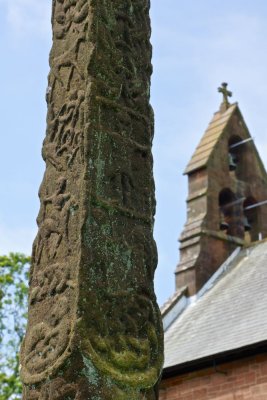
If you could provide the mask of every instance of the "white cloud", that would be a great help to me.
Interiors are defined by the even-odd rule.
[[[31,34],[36,34],[47,35],[50,31],[51,1],[45,0],[0,0],[0,5],[4,6],[6,19],[10,29],[14,32],[20,35]]]

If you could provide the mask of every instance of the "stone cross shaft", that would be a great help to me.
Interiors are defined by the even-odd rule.
[[[149,0],[53,0],[52,11],[53,44],[50,56],[50,71],[46,98],[48,104],[47,129],[42,152],[47,167],[39,192],[41,206],[37,220],[39,229],[33,247],[30,281],[28,326],[21,350],[21,377],[24,385],[23,400],[107,400],[156,399],[163,358],[163,338],[160,315],[153,288],[153,279],[157,261],[157,254],[153,234],[155,206],[151,148],[153,136],[153,114],[149,101],[151,62]]]

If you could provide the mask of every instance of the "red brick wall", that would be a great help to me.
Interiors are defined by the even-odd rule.
[[[214,368],[207,369],[182,375],[175,377],[163,380],[161,384],[160,395],[159,400],[267,400],[267,355],[261,355],[225,364],[218,366],[217,370],[223,372],[216,372]]]

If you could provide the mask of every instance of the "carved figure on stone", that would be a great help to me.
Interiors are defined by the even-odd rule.
[[[54,32],[55,38],[60,40],[65,38],[66,34],[70,29],[72,24],[81,24],[85,20],[88,15],[89,10],[88,1],[86,0],[56,0],[54,4],[54,13],[53,11],[54,19]]]
[[[54,34],[56,39],[63,39],[68,31],[71,25],[71,21],[67,12],[68,11],[64,5],[65,1],[63,0],[56,0],[54,3],[54,8],[53,13],[55,17],[54,20]]]
[[[66,297],[61,295],[56,298],[56,302],[49,313],[46,316],[44,321],[37,324],[30,329],[23,345],[22,354],[27,371],[33,375],[42,373],[47,367],[51,367],[56,360],[63,354],[67,347],[69,340],[70,329],[66,323],[70,310],[69,301]]]
[[[41,390],[33,389],[26,389],[24,393],[27,397],[28,400],[81,400],[77,386],[75,383],[68,383],[62,378],[55,378],[51,383],[45,384]]]
[[[132,207],[133,200],[134,186],[133,180],[128,167],[122,165],[114,171],[109,172],[109,176],[111,192],[111,196],[119,202],[121,206],[128,208]]]
[[[51,116],[48,119],[48,134],[44,141],[42,153],[44,160],[48,161],[59,171],[64,170],[71,165],[78,151],[80,151],[82,162],[84,161],[83,156],[83,134],[79,126],[82,126],[84,109],[83,110],[84,96],[84,91],[80,90],[72,90],[70,93],[68,102],[63,105],[58,113],[54,116],[54,111],[50,111]],[[60,157],[62,153],[66,153],[66,161]],[[53,109],[53,105],[51,105],[51,109]]]
[[[162,363],[158,356],[161,349],[161,344],[158,340],[157,335],[157,330],[160,325],[160,315],[146,295],[132,295],[126,292],[119,292],[121,293],[106,294],[105,298],[101,298],[101,307],[97,300],[92,307],[91,317],[95,324],[88,327],[89,341],[88,349],[93,361],[98,368],[108,373],[116,380],[130,383],[133,386],[151,382],[153,375],[157,376],[158,363]]]
[[[74,281],[70,278],[70,267],[63,264],[57,263],[51,265],[43,270],[38,271],[35,278],[36,282],[36,286],[31,290],[29,300],[30,304],[34,304],[42,301],[48,297],[51,297],[64,292],[68,288],[74,289],[75,285]]]
[[[76,206],[75,202],[73,201],[70,193],[66,192],[66,187],[67,181],[63,176],[57,179],[57,186],[55,192],[50,196],[43,199],[43,206],[44,210],[39,229],[33,248],[33,257],[37,264],[39,265],[44,247],[49,245],[50,251],[47,252],[52,260],[56,256],[58,248],[64,236],[65,244],[68,244],[68,224],[70,212],[70,208]],[[49,213],[47,211],[47,205],[51,205]],[[51,238],[53,234],[53,238]]]
[[[77,91],[75,88],[74,90],[70,91],[68,103],[64,104],[59,114],[59,121],[61,124],[65,124],[69,122],[73,128],[75,127],[78,120],[80,113],[81,115],[80,108],[85,98],[84,93],[84,91],[82,90]]]
[[[54,110],[54,105],[55,104],[51,103],[48,109],[47,126],[47,135],[44,140],[42,150],[42,154],[44,161],[48,161],[59,171],[63,170],[63,165],[61,161],[57,156],[58,142],[60,140],[64,126],[59,124],[59,114],[64,110],[65,104],[57,114]]]
[[[53,52],[53,47],[50,55],[51,77],[54,76],[54,81],[51,85],[52,90],[57,80],[65,90],[70,90],[70,83],[75,70],[76,71],[81,80],[84,81],[84,73],[79,65],[78,60],[79,49],[82,42],[85,42],[86,37],[85,33],[87,25],[87,21],[89,13],[89,5],[88,0],[54,0],[53,7],[53,14],[52,19],[54,22],[53,30],[55,39],[65,42],[67,39],[72,38],[67,43],[65,48],[60,55],[55,55]],[[68,68],[68,73],[61,73],[61,68]]]
[[[73,22],[76,24],[80,24],[84,22],[88,16],[89,10],[89,4],[87,0],[77,0],[76,2],[76,6],[73,11]]]
[[[54,77],[54,79],[58,81],[64,89],[68,91],[70,88],[70,84],[74,71],[77,72],[81,80],[84,80],[84,73],[79,65],[77,60],[80,44],[85,41],[85,34],[81,33],[75,40],[73,44],[64,52],[60,55],[55,57],[51,54],[50,61],[51,73]],[[65,67],[69,69],[69,72],[66,74],[67,78],[63,77],[60,72],[62,67]]]
[[[72,128],[69,128],[64,134],[62,140],[63,144],[61,146],[57,151],[57,155],[59,156],[66,152],[67,166],[69,167],[72,163],[78,151],[81,150],[81,154],[83,157],[83,138],[82,133],[80,130],[76,130]]]

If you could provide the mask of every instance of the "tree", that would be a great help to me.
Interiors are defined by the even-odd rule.
[[[22,386],[19,377],[19,351],[21,342],[24,335],[26,323],[28,284],[28,277],[30,258],[18,253],[11,253],[7,256],[0,256],[0,400],[17,400],[21,399]]]

